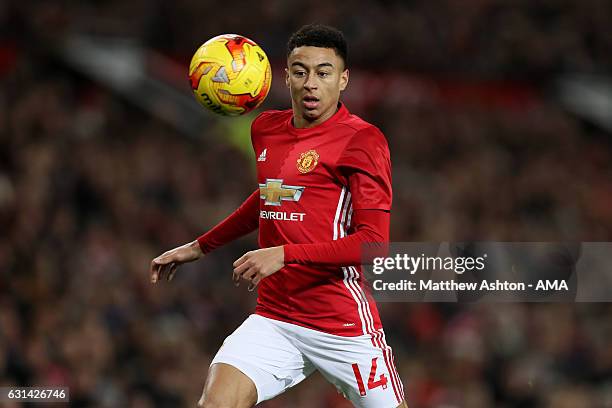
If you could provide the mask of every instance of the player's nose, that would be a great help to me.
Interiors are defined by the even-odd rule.
[[[308,89],[308,90],[317,88],[316,80],[316,76],[314,75],[308,75],[304,84],[304,88]]]

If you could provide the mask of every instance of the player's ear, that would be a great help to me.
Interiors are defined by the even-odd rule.
[[[340,91],[344,91],[348,84],[349,78],[349,71],[347,67],[341,74],[340,77]]]
[[[288,68],[285,68],[285,83],[288,88],[290,87],[289,76],[289,72]]]

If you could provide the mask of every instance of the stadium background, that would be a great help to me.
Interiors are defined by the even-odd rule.
[[[254,189],[253,159],[245,142],[252,117],[226,120],[201,111],[189,93],[185,71],[192,53],[206,38],[233,31],[254,39],[266,50],[274,65],[273,89],[263,108],[287,108],[290,100],[282,82],[285,43],[292,30],[313,21],[335,25],[345,31],[350,47],[351,82],[345,100],[349,108],[380,127],[388,138],[392,154],[394,182],[392,241],[441,241],[470,238],[515,241],[573,240],[610,241],[612,220],[612,171],[610,87],[604,86],[612,75],[612,3],[604,1],[510,0],[342,2],[265,0],[252,7],[236,2],[140,1],[4,1],[0,8],[0,385],[69,385],[73,407],[161,407],[194,406],[200,394],[208,364],[223,339],[252,311],[255,295],[230,284],[231,262],[256,244],[252,235],[180,271],[172,285],[151,286],[147,273],[150,259],[162,251],[193,239],[233,210]],[[387,303],[379,306],[411,407],[612,407],[612,309],[610,304],[427,304]],[[264,407],[348,407],[318,374]]]

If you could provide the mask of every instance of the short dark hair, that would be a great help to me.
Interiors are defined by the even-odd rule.
[[[345,69],[348,65],[348,48],[347,43],[343,34],[340,30],[330,26],[319,24],[309,24],[302,27],[297,31],[291,35],[287,45],[287,55],[288,57],[295,48],[303,46],[309,46],[333,49],[338,56],[343,60]]]

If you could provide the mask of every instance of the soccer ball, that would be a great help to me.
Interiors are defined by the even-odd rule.
[[[268,59],[263,49],[250,39],[236,34],[223,34],[215,37],[205,42],[195,53],[190,63],[189,74],[190,84],[196,98],[203,106],[216,113],[229,116],[235,116],[244,114],[256,108],[263,102],[269,91],[271,82],[271,67]]]

